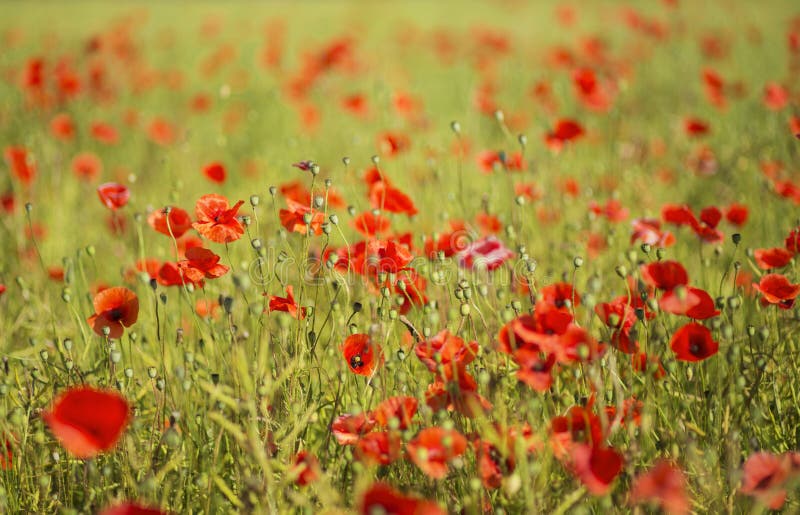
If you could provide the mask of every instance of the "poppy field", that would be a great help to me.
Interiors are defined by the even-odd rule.
[[[597,1],[445,0],[439,2],[97,3],[6,3],[0,30],[0,512],[80,514],[253,513],[473,514],[494,513],[800,513],[800,257],[800,8],[791,1],[712,0]]]

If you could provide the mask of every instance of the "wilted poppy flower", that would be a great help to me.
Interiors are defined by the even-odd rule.
[[[748,457],[743,467],[743,480],[741,492],[754,497],[761,503],[773,510],[778,510],[783,506],[787,493],[784,484],[789,475],[790,469],[790,464],[785,455],[776,455],[764,451],[755,453]]]
[[[389,427],[392,421],[396,419],[397,429],[404,430],[409,427],[413,418],[417,411],[418,402],[416,398],[407,396],[395,396],[387,399],[379,404],[372,412],[372,417],[379,426],[384,427]]]
[[[130,191],[126,186],[116,183],[105,183],[98,186],[97,191],[99,197],[102,203],[110,210],[114,211],[126,205],[130,197]]]
[[[226,170],[223,164],[219,162],[213,162],[208,164],[203,167],[202,171],[206,178],[213,182],[220,184],[224,182],[226,178]]]
[[[712,339],[712,335],[709,329],[700,324],[692,322],[685,325],[676,331],[672,337],[670,345],[678,360],[692,362],[701,361],[717,353],[718,349],[718,343]]]
[[[297,304],[293,295],[293,285],[287,285],[286,288],[287,297],[271,296],[270,295],[268,311],[280,311],[289,313],[289,315],[300,320],[304,319],[307,311],[305,307],[300,308]]]
[[[346,414],[338,416],[333,422],[331,426],[331,431],[340,445],[355,445],[360,438],[371,431],[375,427],[376,423],[370,414],[364,413],[360,413],[356,415]]]
[[[578,444],[573,447],[571,453],[571,468],[575,474],[593,495],[604,495],[609,492],[612,483],[621,470],[624,462],[621,454],[612,448],[594,445]]]
[[[756,249],[754,252],[754,256],[757,266],[763,270],[767,270],[786,267],[790,263],[793,257],[792,253],[784,248],[776,247],[777,248],[761,249]]]
[[[365,493],[360,503],[359,509],[360,515],[372,515],[376,513],[384,513],[388,515],[445,515],[446,511],[433,502],[404,495],[385,483],[378,482],[373,484]]]
[[[167,236],[172,236],[177,239],[187,232],[192,226],[192,222],[188,213],[184,210],[173,205],[168,208],[155,210],[149,214],[147,221],[149,225],[158,232]],[[168,216],[165,211],[169,211]]]
[[[74,174],[80,179],[88,181],[92,181],[98,177],[102,171],[102,162],[96,154],[89,152],[84,152],[74,157],[72,161],[72,169]]]
[[[360,233],[366,237],[373,237],[380,233],[386,233],[390,228],[391,224],[390,220],[384,217],[379,214],[375,214],[371,211],[367,211],[358,215],[352,220],[351,225]]]
[[[127,401],[115,391],[105,391],[86,386],[78,386],[63,392],[55,401],[51,409],[42,413],[42,417],[53,434],[70,454],[81,459],[88,459],[112,449],[122,435],[130,419],[130,408]]]
[[[800,284],[791,284],[787,278],[783,275],[777,274],[767,274],[762,276],[760,282],[752,284],[754,289],[762,294],[762,303],[778,305],[781,309],[789,309],[794,305],[795,299],[800,293]]]
[[[216,194],[209,194],[201,197],[197,202],[195,208],[197,221],[191,225],[203,236],[216,243],[227,243],[238,240],[244,234],[244,228],[236,217],[239,209],[245,202],[240,200],[231,208],[226,197]]]
[[[633,505],[645,502],[650,502],[658,506],[668,515],[684,515],[690,513],[690,504],[685,475],[681,469],[673,463],[662,458],[649,470],[638,475],[632,482],[630,500]]]
[[[94,298],[93,302],[95,314],[88,318],[87,322],[98,335],[104,335],[104,328],[109,328],[109,338],[120,338],[126,328],[134,324],[138,318],[139,304],[136,294],[127,288],[121,287],[112,287],[99,292]]]
[[[290,473],[296,477],[295,482],[300,486],[305,486],[317,480],[321,473],[319,461],[314,455],[305,450],[296,454],[294,461],[294,465]]]
[[[455,430],[448,430],[438,427],[432,427],[421,430],[414,439],[407,443],[407,450],[409,457],[425,474],[435,479],[442,479],[447,476],[449,462],[454,458],[460,456],[466,451],[467,441],[465,437]]]
[[[667,291],[671,290],[678,286],[687,285],[689,280],[688,275],[683,265],[676,261],[659,261],[640,266],[640,270],[642,275],[642,280],[649,286]]]
[[[459,265],[465,268],[476,270],[485,269],[491,271],[497,269],[510,259],[514,257],[514,253],[493,235],[489,235],[471,243],[463,250],[457,254]]]
[[[383,357],[381,349],[379,345],[372,342],[367,334],[353,334],[346,338],[342,348],[343,355],[348,366],[353,373],[369,377],[373,372],[383,361]]]
[[[229,271],[229,267],[219,263],[220,257],[210,250],[200,247],[193,247],[186,250],[186,260],[183,260],[178,263],[180,269],[185,278],[192,283],[198,283],[204,279],[214,279],[222,276]]]
[[[148,507],[144,505],[132,502],[127,502],[120,504],[118,504],[105,508],[98,513],[98,515],[166,515],[167,512],[165,512],[159,509]]]

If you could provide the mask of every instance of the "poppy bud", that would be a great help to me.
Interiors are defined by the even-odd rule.
[[[462,304],[460,307],[460,313],[462,317],[465,317],[470,315],[470,305],[468,304]]]
[[[625,266],[623,265],[617,265],[619,266],[615,267],[615,271],[620,278],[625,279],[627,275],[627,270]]]
[[[494,113],[494,115],[495,119],[499,122],[503,122],[504,120],[504,114],[502,110],[496,110]]]
[[[575,257],[573,261],[573,264],[576,269],[581,267],[584,263],[584,262],[583,258],[579,257]]]
[[[332,230],[329,223],[325,222],[321,224],[321,226],[322,232],[327,235],[329,235],[332,231]]]
[[[651,245],[647,243],[643,243],[640,248],[641,248],[642,252],[646,254],[649,254],[651,250]]]
[[[268,190],[271,196],[275,196],[277,192],[277,188],[274,186],[270,186]]]
[[[334,225],[338,225],[339,220],[337,215],[335,214],[331,214],[329,218],[330,222]]]
[[[741,234],[739,233],[734,233],[731,237],[733,243],[738,246],[741,241]]]
[[[666,254],[666,250],[664,248],[660,247],[656,249],[656,256],[659,261],[663,259],[664,258]]]
[[[124,374],[128,379],[133,378],[134,374],[134,372],[132,368],[127,368],[124,370]]]
[[[759,337],[762,341],[766,341],[769,336],[770,332],[768,328],[765,325],[758,330]]]
[[[252,207],[255,207],[259,205],[260,201],[260,197],[257,195],[251,195],[249,200]]]
[[[312,175],[313,176],[317,176],[320,172],[320,167],[316,163],[312,165],[310,171]]]
[[[251,241],[251,245],[254,249],[258,249],[262,247],[262,241],[258,238],[256,238]]]
[[[320,208],[324,205],[324,198],[321,196],[315,196],[314,199],[314,206],[319,209]]]
[[[380,161],[380,157],[377,155],[373,155],[371,158],[372,163],[377,166],[378,165]]]
[[[343,157],[342,160],[343,163],[346,167],[349,166],[350,162],[351,161],[349,157]]]
[[[148,376],[150,379],[154,379],[157,375],[157,370],[156,368],[151,366],[152,367],[148,367],[147,372]]]
[[[363,310],[363,305],[359,302],[354,302],[352,308],[354,313],[357,313]]]
[[[348,214],[351,216],[355,216],[356,212],[355,207],[351,205],[347,207]]]
[[[522,306],[521,302],[518,300],[513,300],[511,303],[512,309],[513,309],[518,312],[519,311],[521,310]]]
[[[25,208],[26,212],[30,214],[32,211],[33,207],[31,202],[28,202],[25,204]]]
[[[88,245],[85,250],[88,256],[93,257],[95,254],[95,247],[92,245]]]

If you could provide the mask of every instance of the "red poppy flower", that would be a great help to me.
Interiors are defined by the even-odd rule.
[[[654,262],[641,266],[640,270],[642,275],[642,280],[649,286],[667,291],[679,286],[688,284],[688,275],[683,265],[676,261],[661,261]]]
[[[357,117],[366,117],[369,113],[369,108],[366,96],[362,94],[354,94],[344,97],[341,102],[341,105],[344,110]]]
[[[395,432],[383,431],[375,431],[367,434],[360,438],[355,445],[355,454],[356,458],[369,464],[388,465],[392,463],[401,457],[402,442],[399,434]]]
[[[287,231],[302,234],[306,234],[310,227],[313,234],[318,235],[322,234],[322,225],[325,220],[325,214],[309,207],[287,199],[287,205],[288,209],[280,209],[279,215],[281,223]],[[308,224],[306,220],[308,217]]]
[[[783,248],[772,248],[768,249],[756,249],[754,252],[754,256],[757,266],[763,270],[767,270],[786,267],[791,262],[793,255],[791,252]]]
[[[557,309],[568,311],[570,305],[576,307],[580,305],[580,295],[571,284],[565,282],[561,282],[544,286],[540,291],[541,302]]]
[[[126,502],[124,503],[115,505],[105,508],[98,513],[98,515],[166,515],[166,512],[156,508],[152,508],[141,504],[130,502]]]
[[[678,315],[684,315],[697,320],[703,320],[717,316],[721,313],[715,309],[715,302],[706,291],[695,287],[688,286],[686,287],[678,287],[665,293],[659,301],[659,305],[662,311]]]
[[[646,472],[639,474],[633,481],[631,488],[630,502],[635,505],[644,502],[651,502],[658,506],[668,515],[685,515],[691,512],[686,478],[682,470],[675,464],[667,460],[661,459],[650,469]]]
[[[87,386],[78,386],[63,392],[55,401],[51,409],[42,413],[42,417],[53,434],[70,454],[81,459],[88,459],[112,449],[121,437],[130,419],[130,408],[126,400],[116,392],[100,390]]]
[[[613,199],[609,199],[605,205],[601,205],[596,202],[592,201],[589,208],[592,213],[598,216],[602,216],[613,222],[621,222],[628,218],[629,214],[629,210],[623,206],[619,200]]]
[[[351,221],[351,225],[360,233],[366,237],[373,237],[380,233],[385,233],[390,229],[391,225],[390,220],[384,217],[379,214],[375,214],[371,211],[366,211],[357,216]]]
[[[374,370],[383,362],[383,357],[381,349],[379,345],[372,342],[367,334],[354,334],[346,338],[342,348],[343,355],[348,366],[353,373],[369,377],[373,374]]]
[[[527,348],[519,348],[513,354],[515,362],[520,366],[516,373],[516,378],[538,392],[544,392],[550,389],[553,379],[552,374],[552,370],[556,362],[556,354],[546,354]]]
[[[126,328],[134,324],[138,318],[139,304],[136,294],[127,288],[121,287],[112,287],[99,292],[94,298],[93,302],[95,314],[88,318],[87,322],[98,335],[103,335],[103,328],[109,327],[109,338],[120,338]]]
[[[658,356],[649,356],[645,353],[632,354],[632,367],[634,371],[642,373],[643,372],[647,372],[651,365],[652,364],[656,365],[653,374],[654,379],[660,379],[666,376],[666,372]]]
[[[445,515],[446,512],[433,502],[404,495],[385,483],[378,482],[373,484],[365,493],[360,503],[359,508],[361,515],[372,515],[376,513],[384,513],[388,515]]]
[[[50,123],[50,128],[51,132],[55,138],[66,141],[67,140],[71,140],[75,134],[75,126],[70,116],[65,113],[60,113],[53,117]]]
[[[169,215],[166,214],[166,209],[158,209],[150,213],[147,220],[149,225],[158,232],[167,236],[172,236],[177,239],[184,235],[192,226],[192,222],[188,213],[184,209],[173,206],[169,208]]]
[[[72,169],[74,174],[80,179],[88,181],[92,181],[98,177],[102,171],[103,166],[101,161],[98,156],[90,152],[85,152],[74,157],[72,161]]]
[[[701,361],[717,353],[718,349],[718,343],[712,339],[711,331],[703,325],[693,322],[685,325],[676,331],[672,337],[670,345],[678,360],[692,362]]]
[[[244,234],[244,228],[236,217],[238,211],[244,202],[240,200],[233,207],[229,207],[228,200],[223,196],[216,194],[209,194],[201,197],[197,202],[195,208],[197,221],[191,225],[204,237],[216,243],[227,243],[238,240]]]
[[[763,100],[768,109],[775,111],[778,111],[784,108],[790,102],[790,95],[787,89],[783,86],[774,82],[768,82],[764,89]]]
[[[479,270],[485,267],[486,270],[491,271],[501,267],[505,262],[514,257],[514,253],[493,235],[489,235],[471,243],[463,250],[456,255],[460,266],[470,269]]]
[[[795,299],[800,293],[800,284],[791,284],[785,276],[778,274],[767,274],[762,276],[760,282],[753,284],[753,289],[761,293],[762,297],[762,303],[778,305],[781,309],[789,309],[794,305]]]
[[[299,320],[305,319],[307,309],[304,307],[300,308],[295,301],[293,294],[293,285],[287,285],[286,288],[287,297],[270,296],[268,311],[280,311],[289,313],[293,317]]]
[[[585,132],[582,126],[576,121],[568,119],[562,119],[557,122],[553,130],[545,136],[545,142],[553,151],[560,151],[564,146],[568,142],[574,141],[584,135]]]
[[[317,480],[321,473],[319,461],[314,455],[305,450],[297,453],[294,460],[294,465],[290,473],[296,477],[295,483],[300,486],[305,486]]]
[[[96,122],[91,125],[90,133],[98,141],[105,144],[113,144],[117,143],[119,136],[117,130],[110,124],[103,122]]]
[[[192,284],[197,288],[203,287],[205,283],[203,279],[196,283],[191,282],[183,273],[178,263],[172,262],[165,262],[160,267],[158,271],[157,278],[158,283],[164,286],[181,286],[185,284]]]
[[[707,122],[696,118],[688,118],[684,120],[684,131],[688,136],[693,137],[704,135],[710,133],[710,128]]]
[[[370,414],[360,413],[356,415],[347,414],[338,416],[333,422],[331,426],[331,431],[340,445],[355,445],[362,435],[369,433],[374,428],[376,423]]]
[[[467,441],[465,437],[455,430],[448,430],[438,427],[432,427],[421,430],[414,439],[407,443],[407,451],[410,459],[427,475],[435,479],[443,479],[448,474],[448,464],[452,459],[462,455],[466,451]]]
[[[28,150],[21,146],[7,146],[4,151],[4,157],[12,173],[22,184],[27,185],[32,183],[36,174],[36,164]]]
[[[787,250],[794,254],[800,253],[800,227],[792,229],[789,234],[784,241],[785,247]]]
[[[627,297],[620,297],[609,303],[601,303],[595,306],[594,310],[605,324],[613,329],[610,344],[622,352],[630,354],[638,351],[639,347],[638,342],[631,339],[631,331],[637,320],[634,307],[628,303]]]
[[[206,178],[215,183],[221,184],[225,181],[226,177],[226,170],[223,164],[219,162],[213,162],[208,164],[203,167],[202,171]]]
[[[664,222],[670,223],[681,226],[682,225],[687,225],[693,227],[697,225],[698,221],[688,206],[684,205],[679,205],[667,204],[662,207],[661,215]]]
[[[396,240],[372,240],[366,244],[365,249],[366,254],[365,259],[361,267],[355,267],[362,273],[370,277],[375,277],[382,272],[390,274],[397,274],[402,271],[406,270],[406,266],[412,261],[413,256],[406,245]]]
[[[743,226],[747,221],[749,213],[748,207],[742,204],[734,203],[727,207],[725,214],[725,217],[728,222],[738,227]]]
[[[1,283],[0,284],[0,298],[5,293],[7,289],[5,285]]]
[[[105,183],[98,186],[97,191],[99,197],[102,203],[109,209],[114,211],[126,205],[130,197],[130,190],[124,185],[116,183]]]
[[[397,429],[404,430],[410,427],[411,421],[417,411],[418,402],[416,398],[407,396],[396,396],[385,400],[378,405],[372,412],[372,417],[379,426],[384,427],[389,427],[391,420],[397,420]]]
[[[477,392],[477,384],[470,374],[463,370],[458,370],[458,376],[449,378],[454,380],[444,381],[440,378],[428,386],[425,395],[426,404],[434,411],[446,410],[451,411],[456,411],[467,417],[472,418],[479,415],[484,415],[493,408],[491,403]],[[449,368],[445,371],[453,369]]]
[[[621,470],[624,462],[622,455],[610,447],[593,446],[585,444],[578,444],[572,448],[571,457],[571,467],[575,474],[593,495],[604,495],[609,492],[612,483]]]
[[[407,150],[410,146],[410,140],[406,135],[394,132],[386,132],[378,136],[378,146],[381,153],[386,156],[391,157]]]
[[[560,459],[566,458],[576,443],[586,443],[596,446],[602,444],[603,434],[600,417],[589,409],[582,406],[572,406],[564,416],[556,416],[551,419],[550,430],[550,440],[554,455]]]
[[[497,216],[482,212],[475,215],[475,222],[480,228],[482,233],[486,235],[499,233],[502,230],[503,226],[500,220]]]
[[[433,337],[418,344],[415,348],[416,355],[431,372],[436,372],[441,364],[445,369],[455,366],[462,368],[474,360],[479,349],[479,345],[477,341],[465,343],[463,339],[453,334],[445,328]]]
[[[187,280],[194,283],[198,283],[204,279],[214,279],[222,276],[229,271],[229,267],[219,263],[220,257],[210,250],[200,247],[192,247],[186,251],[186,259],[178,263],[179,268]]]
[[[791,133],[798,139],[800,139],[800,116],[791,116],[789,123]]]
[[[385,181],[378,181],[370,187],[369,194],[370,204],[375,208],[388,212],[410,216],[416,215],[418,211],[412,199],[400,190],[390,185]]]
[[[754,497],[761,503],[773,510],[778,510],[783,506],[787,494],[784,484],[789,475],[789,462],[784,455],[777,455],[767,452],[757,452],[748,457],[743,467],[743,483],[740,492]]]

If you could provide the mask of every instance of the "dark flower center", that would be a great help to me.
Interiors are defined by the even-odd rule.
[[[350,364],[351,368],[356,369],[357,369],[361,368],[364,364],[364,363],[360,355],[354,355],[350,360]]]

